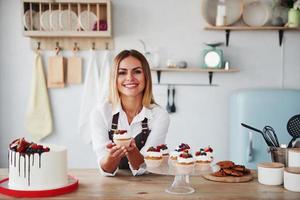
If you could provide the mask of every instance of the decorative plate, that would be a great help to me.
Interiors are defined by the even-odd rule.
[[[32,21],[34,21],[34,14],[36,14],[36,11],[32,10],[32,13],[31,10],[28,10],[24,13],[23,18],[23,23],[26,29],[28,30],[32,30],[31,27],[31,12],[32,14]]]
[[[95,23],[97,22],[97,17],[93,12],[89,11],[84,11],[79,14],[79,20],[80,26],[81,26],[83,30],[90,31],[92,31]]]
[[[243,19],[246,24],[250,26],[262,26],[266,25],[269,21],[271,17],[271,12],[270,8],[266,3],[259,1],[254,1],[245,5],[243,15]]]
[[[65,11],[61,11],[60,16],[60,26],[61,30],[65,30],[76,31],[78,27],[78,20],[77,16],[75,12],[70,10],[63,10]]]

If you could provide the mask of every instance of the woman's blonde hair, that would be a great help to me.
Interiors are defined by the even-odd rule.
[[[152,81],[150,68],[148,63],[145,57],[139,52],[135,50],[124,50],[118,54],[114,59],[113,67],[111,71],[110,85],[109,94],[109,101],[113,106],[114,107],[118,104],[120,103],[120,98],[117,86],[117,81],[119,65],[122,60],[130,56],[131,56],[137,59],[141,62],[145,78],[145,87],[143,92],[142,105],[148,108],[150,108],[152,104],[156,104],[153,97],[152,88]]]

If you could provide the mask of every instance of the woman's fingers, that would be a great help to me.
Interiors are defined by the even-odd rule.
[[[108,143],[106,146],[106,148],[110,149],[115,146],[117,145],[114,143]]]
[[[118,149],[113,152],[111,152],[111,156],[116,158],[123,157],[127,151],[125,147],[118,147]]]

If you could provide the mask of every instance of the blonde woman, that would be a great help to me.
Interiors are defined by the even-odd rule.
[[[142,54],[135,50],[124,50],[115,57],[111,75],[109,101],[98,106],[92,113],[92,138],[93,148],[97,156],[99,168],[103,175],[114,176],[119,169],[131,169],[133,176],[145,173],[144,155],[147,149],[151,146],[156,146],[165,143],[166,136],[169,124],[169,116],[167,112],[155,103],[152,92],[152,84],[150,67],[146,59]],[[113,134],[117,130],[126,130],[128,134],[132,137],[129,147],[116,145],[113,140]]]

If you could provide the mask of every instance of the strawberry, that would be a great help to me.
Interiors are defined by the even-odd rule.
[[[29,143],[23,138],[22,138],[19,143],[17,147],[17,152],[21,153],[25,153],[26,149],[29,147],[30,143]]]
[[[210,146],[207,147],[203,150],[206,152],[211,152],[212,154],[213,150]]]
[[[119,130],[115,133],[118,134],[123,135],[124,134],[128,131],[126,130]]]
[[[201,154],[200,150],[199,152],[198,150],[195,154],[196,156],[200,156]]]
[[[30,149],[31,148],[34,150],[38,150],[39,149],[37,144],[33,143],[30,145]]]
[[[190,149],[190,146],[188,144],[182,143],[179,145],[179,148]]]
[[[151,147],[146,151],[149,152],[149,151],[156,152],[160,152],[160,149],[159,148]]]
[[[44,148],[43,149],[44,152],[49,152],[50,150],[50,148],[48,147]]]
[[[192,155],[188,153],[181,153],[180,156],[182,158],[187,158],[185,159],[189,158],[192,158]]]
[[[18,144],[20,143],[20,139],[17,139],[13,141],[9,146],[10,149],[16,151],[17,149]]]

